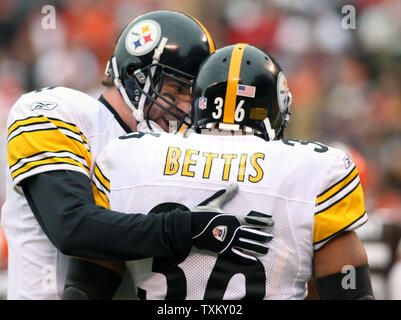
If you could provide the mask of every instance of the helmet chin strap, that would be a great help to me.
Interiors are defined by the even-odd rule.
[[[263,120],[263,121],[265,125],[266,131],[268,135],[269,139],[269,141],[273,141],[276,137],[276,133],[274,129],[271,128],[271,126],[269,118],[267,118]]]
[[[141,124],[143,122],[144,116],[143,111],[146,99],[146,95],[142,92],[138,105],[138,109],[133,110],[133,115],[137,121]],[[160,42],[159,46],[158,47],[154,52],[152,64],[155,64],[159,62],[161,54],[162,54],[165,46],[169,38],[163,37]],[[151,83],[150,76],[148,75],[144,86],[143,91],[147,93],[149,92],[150,85]],[[156,68],[156,66],[152,66],[154,67],[151,67],[150,73],[152,77],[153,78]],[[155,124],[155,122],[151,121],[152,123],[152,127],[153,129],[153,124]],[[149,127],[150,131],[152,131],[151,127],[150,129]],[[157,127],[161,128],[157,125]]]
[[[124,101],[133,112],[135,112],[136,108],[135,107],[132,103],[127,94],[125,89],[122,84],[119,78],[119,74],[117,66],[117,64],[115,56],[111,58],[112,69],[113,67],[114,78],[113,80],[115,85],[118,89]]]
[[[153,130],[147,126],[144,120],[144,116],[143,112],[144,106],[146,99],[146,95],[142,92],[140,100],[138,104],[138,108],[135,107],[129,98],[126,91],[121,82],[119,78],[119,74],[117,66],[116,57],[112,57],[111,62],[113,70],[114,76],[114,84],[118,89],[124,101],[132,111],[134,118],[138,121],[137,127],[137,131],[141,131],[148,132]],[[163,37],[158,47],[154,52],[152,64],[158,63],[161,55],[167,42],[168,38]],[[160,132],[165,131],[158,125],[154,121],[150,121],[152,128],[156,128],[154,131]],[[148,74],[143,91],[147,93],[149,91],[150,83],[150,78]],[[155,72],[156,66],[153,66],[150,71],[152,78]]]

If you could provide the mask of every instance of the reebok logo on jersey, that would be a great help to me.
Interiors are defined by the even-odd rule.
[[[37,101],[39,102],[34,102],[31,107],[31,110],[50,110],[48,111],[52,110],[58,106],[58,103],[53,102]]]
[[[213,234],[216,239],[222,242],[223,242],[226,236],[227,232],[227,226],[218,226],[213,229]]]
[[[352,159],[347,155],[348,156],[345,156],[343,160],[344,162],[345,168],[348,169],[353,163]]]

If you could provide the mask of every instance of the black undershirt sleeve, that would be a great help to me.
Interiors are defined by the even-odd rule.
[[[155,214],[128,214],[111,211],[95,205],[89,178],[83,174],[69,170],[59,170],[37,174],[23,180],[21,185],[28,202],[35,216],[45,233],[53,244],[63,253],[67,255],[104,260],[131,260],[148,257],[170,257],[188,253],[192,245],[191,222],[191,216],[188,211],[177,209],[167,212]]]

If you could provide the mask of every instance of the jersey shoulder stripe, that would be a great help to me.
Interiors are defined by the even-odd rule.
[[[335,236],[344,231],[354,230],[367,221],[367,217],[365,207],[363,190],[360,179],[357,167],[349,156],[341,150],[334,148],[330,148],[328,152],[331,160],[327,162],[328,165],[325,174],[322,179],[315,200],[315,205],[313,211],[313,246],[315,250],[320,248],[331,239]]]
[[[314,227],[313,240],[314,246],[322,243],[333,237],[340,232],[346,229],[348,230],[352,224],[355,228],[361,224],[354,225],[365,213],[364,200],[362,187],[358,178],[354,184],[357,185],[350,185],[337,195],[338,199],[329,200],[330,203],[325,203],[326,207],[315,213],[314,218]]]
[[[30,157],[22,158],[18,160],[15,164],[9,167],[9,168],[12,173],[25,167],[26,165],[40,162],[55,158],[62,159],[64,158],[73,160],[78,163],[82,166],[89,172],[89,168],[84,158],[79,155],[73,153],[65,150],[55,152],[48,152],[46,151],[38,153]]]
[[[43,172],[54,170],[68,170],[77,171],[82,173],[89,177],[88,171],[81,166],[70,159],[63,159],[56,162],[50,162],[38,164],[29,167],[24,170],[18,172],[14,172],[11,176],[15,183],[18,183],[24,179],[30,176]]]
[[[110,192],[110,181],[103,173],[100,169],[98,165],[96,163],[95,165],[94,176],[95,176],[97,180],[101,185],[107,192]]]
[[[48,119],[47,121],[44,116],[40,115],[38,116],[31,116],[23,119],[15,120],[12,124],[8,126],[8,132],[7,136],[10,137],[10,136],[14,131],[20,127],[26,126],[31,124],[34,123],[48,123]]]
[[[94,196],[95,204],[99,206],[101,206],[107,209],[110,209],[110,206],[108,197],[104,191],[99,187],[98,188],[97,182],[95,177],[93,177],[92,184],[92,191]]]
[[[95,168],[94,173],[92,179],[92,189],[95,201],[95,204],[104,207],[108,209],[110,208],[109,200],[110,194],[110,181],[106,178],[97,165],[95,165]]]
[[[367,222],[368,218],[365,210],[359,217],[351,222],[347,225],[335,232],[318,241],[314,242],[313,247],[315,251],[320,249],[322,247],[329,241],[336,236],[342,232],[346,231],[350,231],[354,230],[358,228],[362,225]],[[330,223],[329,220],[328,223]]]
[[[70,169],[81,172],[89,176],[91,161],[91,152],[86,138],[76,126],[70,123],[54,118],[50,119],[44,116],[30,117],[15,121],[9,126],[7,148],[9,166],[13,180],[17,183],[31,174],[47,171],[46,169],[55,168],[54,164],[61,169]]]
[[[335,195],[343,189],[355,179],[358,175],[358,171],[355,165],[346,176],[327,189],[319,195],[317,197],[316,201],[316,205],[319,205],[325,202]]]
[[[63,121],[59,119],[42,116],[36,117],[30,117],[23,119],[15,121],[12,125],[9,126],[8,132],[8,136],[7,140],[10,141],[15,137],[24,132],[28,132],[44,130],[57,130],[57,129],[65,131],[69,134],[70,138],[75,139],[83,143],[89,151],[88,143],[86,138],[84,135],[74,124]]]
[[[107,156],[110,152],[110,148],[111,142],[109,142],[97,156],[94,166],[94,172],[92,178],[92,188],[95,201],[95,204],[104,207],[108,209],[110,208],[110,201],[111,185],[110,180],[111,173],[109,167],[109,159]],[[114,139],[113,141],[119,139]],[[118,154],[114,154],[115,156]]]
[[[360,187],[361,191],[361,195],[363,199],[363,194],[361,185],[360,184],[360,179],[358,174],[357,174],[345,185],[343,185],[341,189],[337,190],[337,192],[333,194],[328,198],[321,202],[315,204],[314,215],[320,214],[320,213],[325,211],[334,206],[345,198],[349,196],[352,196],[352,192],[357,188]]]
[[[24,158],[19,159],[16,163],[9,167],[10,171],[13,171],[21,167],[30,161],[36,161],[42,159],[49,158],[53,156],[61,156],[61,157],[66,154],[68,154],[80,162],[84,165],[86,165],[85,160],[82,156],[74,154],[66,150],[61,150],[56,152],[52,152],[42,151],[35,154],[30,157]]]

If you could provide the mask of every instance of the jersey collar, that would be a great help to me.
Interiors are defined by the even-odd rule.
[[[126,123],[125,123],[117,112],[105,98],[104,98],[102,94],[98,99],[114,116],[117,121],[126,132],[127,133],[131,133],[132,131]]]

